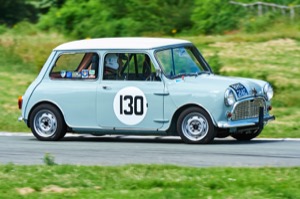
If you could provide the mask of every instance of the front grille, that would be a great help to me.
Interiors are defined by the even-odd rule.
[[[235,107],[233,111],[232,118],[232,120],[240,120],[244,119],[255,118],[259,116],[259,108],[263,106],[265,111],[265,104],[263,98],[256,98],[258,99],[249,100],[238,103]]]

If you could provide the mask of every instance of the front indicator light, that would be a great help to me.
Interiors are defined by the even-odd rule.
[[[272,110],[272,106],[268,106],[267,110],[270,111]]]
[[[18,108],[21,109],[22,109],[22,106],[23,98],[24,97],[20,96],[18,98]]]
[[[226,118],[231,118],[232,117],[232,113],[231,112],[227,112],[226,116],[228,117]]]

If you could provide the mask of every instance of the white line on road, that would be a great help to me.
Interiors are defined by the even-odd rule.
[[[135,139],[133,138],[140,139],[180,139],[180,137],[178,136],[149,136],[123,135],[107,135],[105,136],[100,136],[103,137],[118,138],[131,139]],[[278,141],[300,141],[300,138],[256,138],[253,140],[257,140]],[[0,132],[0,136],[33,136],[31,133],[21,132]],[[95,137],[95,136],[88,134],[72,134],[70,133],[65,136],[67,137]],[[229,137],[229,138],[224,138],[226,139],[234,139]]]

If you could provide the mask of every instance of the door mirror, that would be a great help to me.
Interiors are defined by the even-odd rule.
[[[161,69],[156,69],[156,77],[162,78],[161,77],[161,73],[162,73]]]

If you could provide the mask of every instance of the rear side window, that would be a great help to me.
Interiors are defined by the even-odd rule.
[[[98,75],[99,62],[99,58],[98,54],[93,52],[88,53],[84,52],[86,53],[82,53],[64,54],[60,55],[56,61],[51,71],[50,76],[51,79],[74,79],[78,80],[91,79],[96,79]]]

